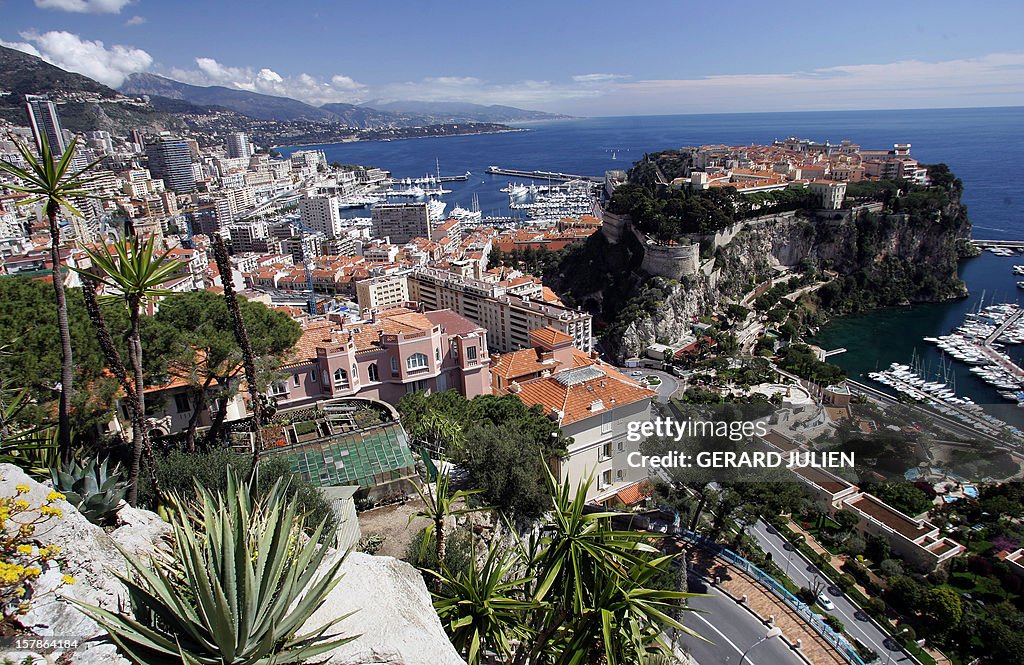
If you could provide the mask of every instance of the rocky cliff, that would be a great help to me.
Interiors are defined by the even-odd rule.
[[[959,250],[971,231],[965,208],[959,203],[959,190],[891,205],[873,204],[845,210],[811,213],[793,212],[746,220],[713,235],[695,236],[687,240],[700,244],[700,266],[652,275],[647,269],[665,262],[651,262],[646,255],[653,250],[665,252],[636,233],[630,219],[619,220],[568,257],[555,286],[569,292],[571,300],[594,313],[606,350],[620,358],[637,354],[653,342],[672,343],[685,337],[699,316],[713,313],[721,304],[738,301],[760,283],[780,273],[780,269],[814,268],[832,279],[818,292],[818,303],[825,312],[837,313],[872,307],[964,297],[967,290],[957,274]]]

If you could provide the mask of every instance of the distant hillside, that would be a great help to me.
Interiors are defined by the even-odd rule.
[[[105,98],[113,99],[118,96],[116,91],[88,77],[67,71],[50,64],[35,56],[13,49],[0,46],[0,88],[13,94],[0,97],[0,104],[20,106],[24,99],[24,94],[45,94],[56,90],[93,93]]]
[[[349,126],[361,128],[402,127],[423,124],[419,118],[412,118],[397,114],[356,105],[341,103],[329,103],[318,107],[335,115],[339,121]]]
[[[23,98],[28,94],[45,94],[59,104],[59,112],[63,126],[72,131],[108,130],[124,134],[133,129],[156,131],[183,129],[186,124],[172,112],[149,106],[122,103],[128,100],[116,91],[88,77],[67,71],[50,64],[35,56],[10,48],[0,47],[0,89],[13,94],[0,96],[0,118],[22,125],[28,123]]]
[[[466,121],[487,122],[508,122],[556,119],[570,117],[567,116],[500,105],[484,105],[460,102],[434,102],[409,100],[388,102],[370,101],[361,106],[396,113],[410,114],[428,117],[435,122],[462,122]]]
[[[179,82],[155,74],[137,73],[129,76],[119,89],[122,93],[134,95],[156,95],[172,99],[182,100],[201,106],[219,106],[256,119],[284,121],[301,119],[316,121],[337,119],[332,113],[293,99],[268,95],[219,86],[197,86]]]

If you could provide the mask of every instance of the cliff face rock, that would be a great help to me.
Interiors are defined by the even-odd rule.
[[[342,579],[332,591],[324,604],[308,621],[300,632],[309,632],[338,616],[351,615],[335,627],[345,635],[360,635],[356,639],[339,647],[327,655],[326,665],[466,665],[450,643],[434,610],[422,576],[413,566],[392,557],[375,556],[354,552],[348,555],[341,568]]]
[[[60,662],[64,665],[128,665],[129,661],[120,656],[98,625],[68,602],[72,599],[113,610],[129,605],[126,590],[110,571],[128,572],[118,546],[130,556],[144,560],[169,554],[170,527],[156,514],[124,505],[117,514],[117,528],[110,532],[90,523],[71,505],[59,500],[51,505],[64,511],[63,518],[51,518],[37,526],[35,537],[41,545],[59,545],[63,560],[41,575],[34,586],[30,612],[19,619],[26,630],[43,637],[78,638],[86,641],[74,651],[45,653],[13,652],[0,654],[20,664],[28,656],[33,664]],[[324,662],[334,665],[465,665],[445,635],[421,575],[409,564],[390,558],[351,553],[341,567],[342,578],[325,603],[299,632],[306,633],[339,616],[355,612],[336,626],[343,635],[360,634],[359,638],[334,650]],[[15,496],[18,484],[31,488],[23,497],[34,507],[43,504],[51,488],[32,479],[16,466],[0,464],[0,496]],[[76,584],[60,586],[62,575],[73,575]]]
[[[737,301],[759,283],[779,274],[779,269],[808,265],[835,275],[831,284],[822,290],[823,308],[834,313],[862,308],[949,299],[966,295],[966,288],[958,277],[958,240],[970,237],[970,224],[958,199],[941,208],[897,214],[883,212],[880,204],[807,215],[789,213],[747,220],[711,236],[695,236],[692,241],[700,243],[702,257],[698,269],[680,267],[653,276],[644,269],[653,263],[643,259],[651,244],[631,241],[631,221],[618,217],[607,233],[590,238],[587,243],[601,244],[599,254],[610,275],[610,279],[589,281],[589,290],[578,281],[572,293],[578,303],[600,303],[611,324],[603,343],[619,359],[638,354],[655,341],[670,343],[686,337],[698,316],[710,313],[726,302]],[[629,281],[631,287],[610,294],[607,287],[594,291],[594,286]],[[628,264],[629,280],[614,272]],[[589,271],[600,270],[591,264]]]

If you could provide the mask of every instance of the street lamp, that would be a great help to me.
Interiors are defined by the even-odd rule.
[[[753,648],[762,643],[773,638],[780,636],[782,632],[781,628],[775,626],[768,630],[764,637],[755,642],[742,653],[741,659],[737,665],[742,665],[747,655]]]

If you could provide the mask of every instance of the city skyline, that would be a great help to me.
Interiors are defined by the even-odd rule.
[[[912,7],[863,2],[855,13],[836,17],[830,8],[742,7],[728,13],[670,2],[648,3],[625,11],[608,3],[564,3],[550,8],[527,2],[510,11],[482,13],[469,3],[419,3],[381,8],[360,5],[339,9],[327,3],[308,1],[255,9],[232,2],[201,6],[187,1],[170,6],[140,0],[28,0],[0,3],[5,22],[0,44],[22,50],[116,88],[132,72],[151,72],[196,85],[220,85],[298,99],[310,103],[422,100],[501,104],[585,116],[642,114],[1024,105],[1024,56],[1015,33],[1024,12],[1015,2],[994,3],[985,13],[961,13],[950,3],[936,3],[925,12]]]

